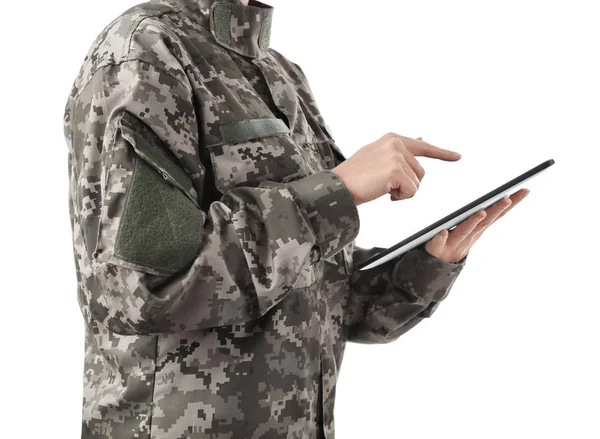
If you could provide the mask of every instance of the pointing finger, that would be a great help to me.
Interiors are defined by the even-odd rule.
[[[407,148],[414,156],[421,156],[438,159],[446,161],[456,161],[460,159],[461,155],[457,152],[441,148],[438,147],[425,142],[415,142],[414,144],[410,144]]]
[[[403,136],[400,136],[403,143],[408,151],[415,156],[423,156],[431,158],[435,158],[448,161],[454,161],[458,160],[462,157],[459,153],[446,149],[440,148],[422,140],[422,137],[415,139]]]

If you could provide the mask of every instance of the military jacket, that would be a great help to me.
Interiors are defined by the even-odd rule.
[[[253,0],[247,7],[237,0],[154,0],[126,9],[99,33],[84,59],[64,108],[64,134],[68,146],[69,206],[77,281],[77,298],[85,323],[85,364],[83,375],[82,438],[143,439],[334,438],[334,397],[346,342],[389,343],[432,314],[447,294],[466,261],[447,263],[432,256],[421,246],[375,268],[358,272],[356,264],[384,248],[360,248],[353,243],[360,229],[358,210],[345,184],[332,170],[346,159],[321,116],[302,68],[269,46],[273,7]]]

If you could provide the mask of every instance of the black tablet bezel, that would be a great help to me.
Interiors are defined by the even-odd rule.
[[[512,187],[529,178],[547,168],[555,163],[553,158],[545,161],[495,189],[471,202],[428,226],[396,244],[374,255],[358,264],[356,270],[372,263],[425,234],[454,218],[461,215],[476,206]],[[450,229],[456,226],[451,226]]]

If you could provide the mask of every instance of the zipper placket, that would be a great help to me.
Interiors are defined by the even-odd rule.
[[[198,201],[191,195],[173,178],[165,171],[156,165],[151,161],[147,155],[136,149],[137,154],[148,163],[158,171],[159,171],[164,179],[172,184],[182,191],[189,199],[193,201],[198,208]]]

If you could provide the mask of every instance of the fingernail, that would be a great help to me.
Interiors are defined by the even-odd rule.
[[[463,156],[459,153],[455,152],[455,156],[458,158],[460,158]]]

